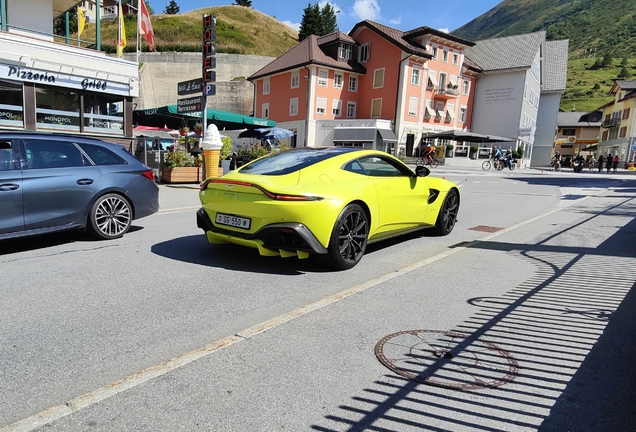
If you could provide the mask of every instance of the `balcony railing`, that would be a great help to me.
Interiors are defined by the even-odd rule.
[[[608,120],[604,120],[602,123],[601,127],[604,128],[612,128],[617,127],[621,124],[621,119],[617,117],[615,117]]]
[[[444,97],[455,97],[459,96],[460,93],[459,88],[447,87],[443,87],[439,86],[441,87],[437,90],[437,96]]]

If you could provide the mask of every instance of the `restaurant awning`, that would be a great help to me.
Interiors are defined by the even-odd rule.
[[[440,138],[458,141],[479,142],[485,143],[490,142],[514,142],[517,140],[513,138],[502,137],[494,135],[488,135],[454,129],[436,133],[422,135],[422,139]]]
[[[334,135],[333,142],[375,142],[376,132],[376,128],[336,128],[334,131]]]
[[[133,111],[133,123],[137,126],[166,126],[173,129],[179,129],[185,126],[192,128],[198,123],[202,123],[201,112],[185,113],[177,113],[177,105],[168,105],[162,107]],[[233,130],[249,128],[268,128],[273,127],[277,124],[274,120],[253,117],[240,114],[206,108],[207,124],[213,123],[221,130],[225,129],[229,130]]]
[[[398,140],[395,134],[392,130],[388,129],[378,129],[378,131],[382,137],[383,141],[392,142],[397,142]]]

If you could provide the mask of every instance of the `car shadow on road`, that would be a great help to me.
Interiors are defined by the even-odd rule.
[[[311,256],[307,259],[299,259],[295,257],[283,258],[277,256],[271,257],[261,256],[256,249],[248,248],[231,244],[221,245],[210,244],[203,234],[177,238],[158,243],[151,247],[151,252],[163,257],[176,260],[208,267],[214,267],[243,272],[289,275],[300,275],[306,273],[317,273],[333,271],[327,267],[316,256]]]
[[[106,241],[97,239],[83,230],[73,230],[33,236],[16,238],[0,241],[0,256],[29,251],[48,248],[73,243],[88,243]],[[132,225],[125,236],[133,232],[139,231],[144,229],[142,226]]]

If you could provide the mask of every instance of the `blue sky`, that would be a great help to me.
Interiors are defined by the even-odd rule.
[[[404,31],[424,26],[447,31],[452,31],[491,9],[503,0],[445,0],[439,1],[423,0],[336,0],[328,1],[337,12],[338,25],[341,31],[348,33],[357,22],[368,19]],[[322,5],[328,2],[324,0],[252,0],[252,7],[298,30],[303,13],[303,9],[309,4],[317,3]],[[175,0],[181,12],[188,12],[210,6],[219,6],[235,4],[233,0],[216,1],[212,0]],[[162,13],[171,0],[147,0],[155,13]]]

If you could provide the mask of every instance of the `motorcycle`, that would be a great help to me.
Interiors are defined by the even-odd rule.
[[[574,159],[572,163],[573,167],[573,172],[577,173],[582,172],[584,164],[584,163],[583,159]]]

